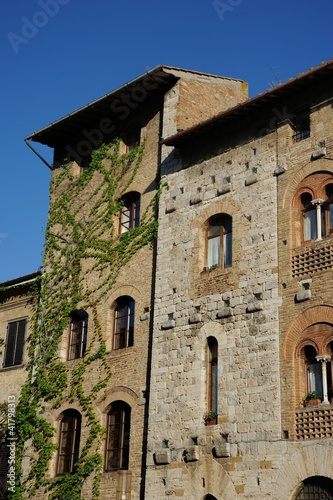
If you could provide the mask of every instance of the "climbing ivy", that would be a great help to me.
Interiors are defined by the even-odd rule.
[[[22,389],[16,412],[17,443],[16,450],[18,482],[15,493],[10,494],[11,499],[29,498],[42,490],[50,499],[73,500],[81,498],[83,484],[88,477],[92,477],[91,499],[99,498],[99,485],[102,468],[102,458],[99,451],[105,432],[94,409],[94,399],[102,396],[111,377],[111,368],[106,358],[107,349],[98,313],[98,305],[115,284],[120,271],[138,250],[151,243],[156,236],[157,228],[155,206],[159,191],[153,196],[149,205],[141,216],[140,226],[129,230],[120,237],[115,226],[122,204],[122,195],[127,192],[141,165],[144,151],[144,144],[135,148],[128,154],[120,154],[120,140],[116,139],[111,143],[102,145],[92,153],[91,164],[79,174],[75,173],[72,161],[65,161],[62,167],[55,171],[51,185],[51,197],[45,247],[45,271],[35,284],[35,302],[32,333],[30,338],[28,376]],[[47,477],[50,460],[56,449],[54,443],[55,430],[44,415],[48,408],[55,409],[67,403],[69,407],[74,401],[79,407],[89,430],[73,473],[51,479]],[[89,342],[84,357],[77,360],[71,370],[59,358],[59,346],[63,333],[68,327],[70,313],[79,308],[89,311]],[[29,451],[30,463],[28,476],[23,474],[22,460]],[[95,384],[87,383],[91,370],[98,370],[100,380]]]

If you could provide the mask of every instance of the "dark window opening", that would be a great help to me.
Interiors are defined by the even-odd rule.
[[[72,473],[79,456],[80,437],[81,429],[81,414],[75,410],[67,410],[64,411],[60,426],[60,434],[57,467],[57,474],[62,475],[68,473]]]
[[[126,151],[129,152],[133,150],[136,147],[140,145],[141,132],[141,128],[139,125],[135,125],[130,129],[128,131],[125,138],[126,147]]]
[[[79,310],[73,312],[71,316],[72,317],[70,325],[70,335],[69,344],[68,359],[70,360],[80,358],[84,356],[86,350],[87,344],[88,314],[83,310]]]
[[[127,470],[129,465],[130,426],[130,415],[131,409],[126,403],[119,401],[115,401],[112,405],[108,414],[107,425],[106,451],[105,454],[105,471],[118,470]]]
[[[117,305],[115,311],[114,334],[113,349],[115,350],[127,347],[133,346],[134,340],[134,324],[135,302],[131,297],[127,296],[122,296],[117,301]]]
[[[294,143],[299,142],[309,137],[310,137],[310,117],[309,113],[307,113],[302,115],[294,117],[293,122],[295,134],[293,136],[293,141]]]

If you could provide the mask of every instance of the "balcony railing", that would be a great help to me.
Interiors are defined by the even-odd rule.
[[[328,404],[326,405],[321,404],[310,407],[306,407],[296,411],[296,438],[300,440],[328,438],[333,438],[333,405]]]
[[[333,267],[333,237],[328,237],[321,241],[315,242],[300,248],[294,250],[292,258],[292,277],[297,277],[307,275],[319,271],[331,268]]]

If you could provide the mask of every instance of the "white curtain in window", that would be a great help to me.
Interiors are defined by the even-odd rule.
[[[316,210],[311,210],[304,213],[304,239],[305,241],[310,240],[315,240],[317,237],[317,227]]]
[[[332,202],[329,206],[329,228],[333,228],[333,204]]]
[[[208,241],[208,267],[210,267],[214,265],[220,266],[220,236],[216,236],[218,237],[210,238]]]
[[[309,392],[313,392],[314,391],[317,393],[318,397],[323,398],[322,374],[321,364],[318,361],[318,363],[314,363],[309,365],[308,369],[309,387]]]

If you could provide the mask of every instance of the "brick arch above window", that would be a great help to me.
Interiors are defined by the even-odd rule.
[[[302,336],[307,330],[310,327],[319,328],[315,325],[323,324],[327,324],[333,327],[333,306],[329,305],[323,305],[319,306],[313,306],[304,311],[295,318],[290,325],[286,333],[283,346],[283,356],[285,360],[292,359],[295,355],[296,346],[302,341]],[[307,334],[307,338],[309,338],[309,334]],[[327,344],[327,337],[326,339],[326,346]]]
[[[304,338],[306,339],[300,341],[295,347],[295,358],[297,359],[304,358],[304,349],[308,346],[310,346],[314,348],[317,354],[319,353],[319,347],[317,343],[312,339],[308,337]]]
[[[324,322],[317,322],[306,329],[300,336],[299,341],[295,347],[295,356],[297,357],[300,355],[301,351],[305,345],[312,345],[316,350],[318,355],[324,355],[328,354],[327,350],[327,346],[333,339],[333,324],[328,323]]]
[[[100,412],[106,414],[110,406],[114,401],[119,400],[126,402],[129,406],[133,408],[137,403],[139,396],[135,391],[126,386],[115,386],[109,390],[107,395],[105,399],[103,397],[103,400],[97,404]]]
[[[203,211],[195,217],[193,221],[193,225],[199,229],[205,229],[208,220],[216,214],[224,213],[230,215],[234,219],[238,214],[242,214],[241,206],[236,203],[228,197],[229,198],[221,199],[206,206]]]
[[[332,176],[332,172],[333,166],[331,160],[324,159],[320,159],[315,162],[307,162],[302,165],[297,171],[293,171],[293,175],[291,177],[288,181],[282,200],[282,208],[288,208],[293,205],[293,200],[298,190],[301,186],[304,181],[313,175],[321,174],[325,173]]]
[[[333,173],[325,171],[317,171],[319,172],[312,173],[306,177],[300,182],[295,191],[293,201],[293,205],[300,205],[298,200],[301,195],[306,192],[310,193],[313,198],[327,198],[326,185],[333,185]]]

